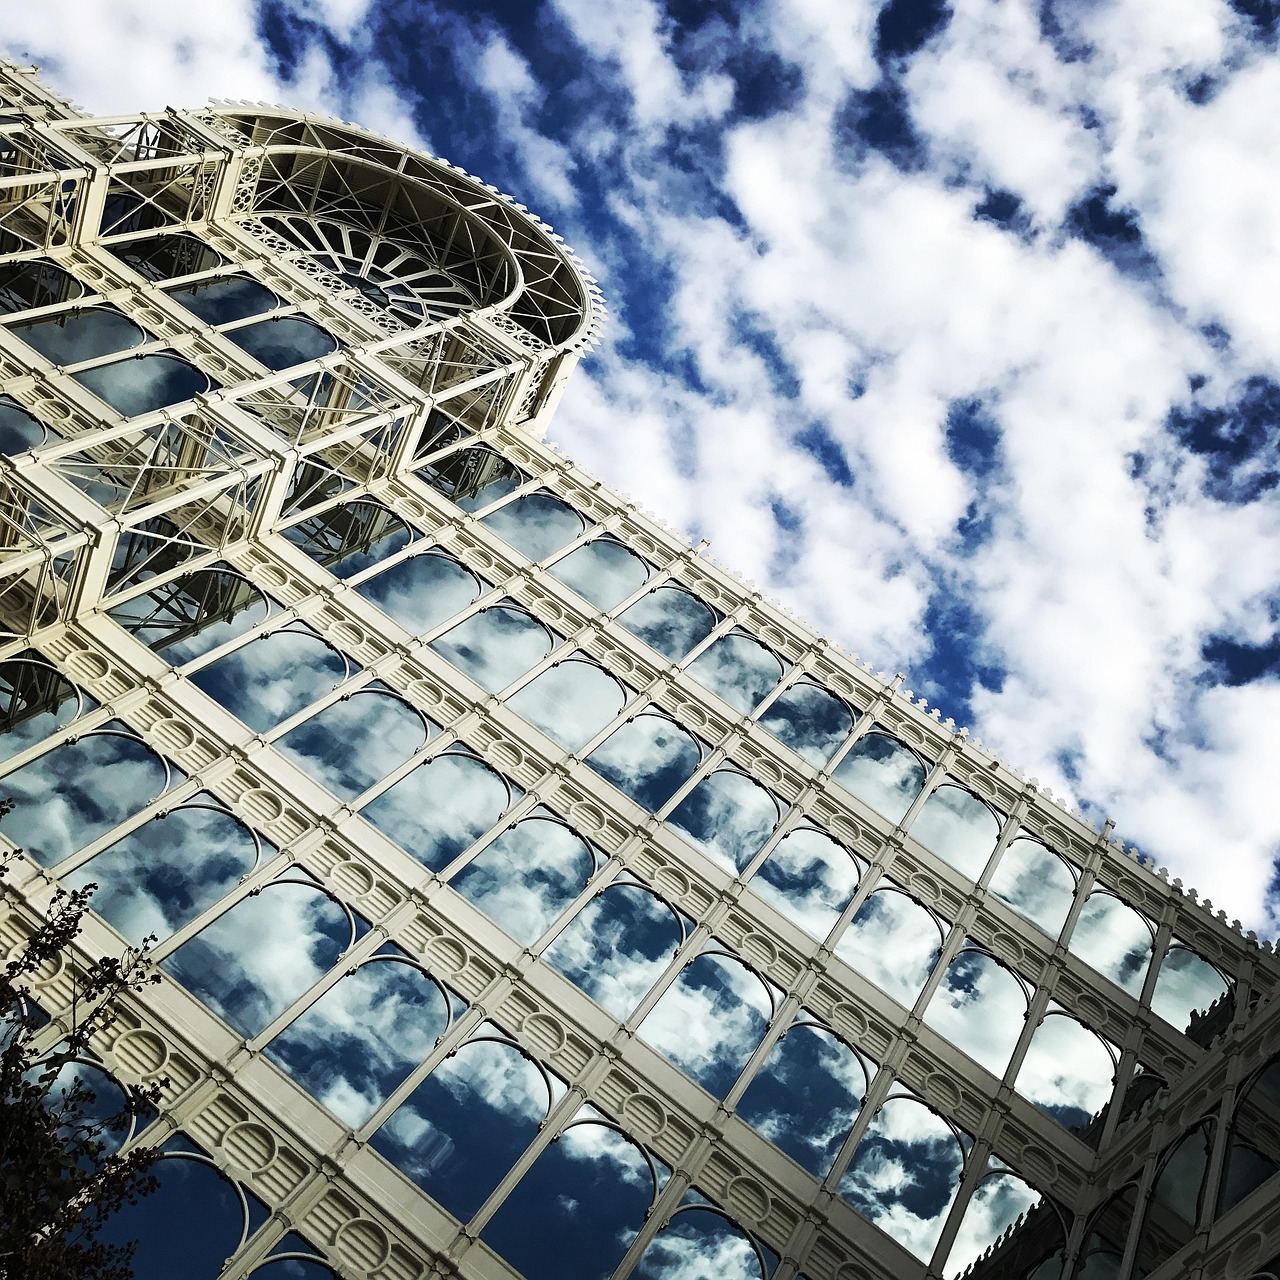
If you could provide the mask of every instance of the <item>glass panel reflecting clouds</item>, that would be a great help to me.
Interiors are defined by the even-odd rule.
[[[164,280],[209,270],[224,264],[222,256],[194,236],[186,233],[174,233],[161,235],[115,245],[111,249],[117,257],[149,280]]]
[[[55,365],[66,366],[101,357],[137,346],[148,340],[149,336],[142,328],[119,312],[105,307],[92,307],[72,312],[67,312],[14,326],[11,330]]]
[[[587,525],[579,514],[561,500],[544,491],[536,491],[518,497],[481,519],[482,523],[532,561],[540,562],[581,535]]]
[[[437,554],[422,554],[399,562],[382,572],[357,584],[354,589],[411,633],[419,634],[432,630],[473,603],[489,587],[468,570],[447,557]]]
[[[919,1259],[927,1260],[938,1240],[959,1185],[965,1151],[952,1128],[924,1104],[910,1097],[894,1097],[887,1101],[872,1120],[839,1187],[840,1195]]]
[[[450,750],[422,764],[363,807],[360,814],[393,839],[431,870],[440,871],[488,830],[523,792],[483,762],[467,753]]]
[[[66,876],[65,885],[75,889],[94,882],[99,886],[92,900],[92,908],[135,945],[151,934],[162,941],[228,893],[259,863],[259,849],[252,831],[203,793],[192,801],[149,821]],[[270,858],[275,850],[264,844],[262,858]]]
[[[708,1209],[688,1208],[679,1211],[655,1237],[631,1274],[638,1280],[725,1280],[765,1280],[773,1269],[763,1261],[749,1237],[719,1214]]]
[[[706,638],[716,624],[716,616],[712,610],[685,590],[672,586],[659,586],[627,608],[618,618],[620,624],[668,659],[676,663]]]
[[[506,687],[548,655],[554,644],[552,633],[522,609],[509,605],[498,605],[480,611],[431,642],[430,647],[486,689],[495,692]]]
[[[399,517],[380,504],[360,499],[329,509],[279,531],[281,535],[339,578],[346,579],[392,555],[411,541],[412,531]]]
[[[591,1120],[597,1113],[588,1108],[539,1157],[482,1231],[481,1237],[507,1259],[529,1280],[563,1280],[567,1277],[595,1278],[610,1275],[642,1224],[656,1194],[654,1172],[638,1147],[608,1126]]]
[[[577,658],[559,662],[541,673],[507,700],[510,707],[568,751],[575,753],[621,712],[629,696],[627,691],[616,679],[590,660]]]
[[[694,736],[670,719],[658,713],[644,713],[624,723],[587,757],[586,761],[594,770],[642,807],[652,812],[660,810],[698,767],[702,756],[702,746]]]
[[[774,1010],[766,982],[739,960],[716,952],[704,952],[687,965],[641,1023],[641,1037],[717,1098],[724,1098],[762,1037]]]
[[[641,588],[650,575],[650,569],[643,559],[612,538],[602,537],[582,545],[551,567],[551,574],[601,610],[608,611]]]
[[[760,725],[815,767],[822,767],[850,733],[853,725],[853,715],[845,703],[820,687],[807,681],[801,681],[782,693],[760,717]]]
[[[191,681],[258,733],[267,731],[331,691],[358,668],[303,624],[295,623],[286,628],[255,639],[191,675]]]
[[[351,800],[404,763],[427,742],[430,727],[420,713],[383,687],[375,684],[345,697],[289,731],[273,744],[278,751],[341,799]]]
[[[927,982],[944,937],[937,919],[923,906],[902,892],[892,889],[880,889],[866,898],[836,943],[835,954],[909,1009]]]
[[[929,795],[911,826],[910,835],[973,880],[979,878],[995,845],[1000,825],[999,820],[983,803],[962,788],[944,784]]]
[[[620,1021],[628,1018],[668,966],[684,936],[679,920],[671,908],[651,892],[631,883],[611,884],[586,903],[544,953],[544,958]]]
[[[539,1069],[510,1043],[473,1039],[436,1067],[370,1139],[370,1144],[459,1220],[467,1221],[527,1147],[551,1109],[553,1089]],[[496,1028],[486,1026],[485,1034],[498,1035]]]
[[[525,483],[528,477],[505,458],[486,446],[478,445],[448,455],[420,469],[416,474],[426,483],[454,501],[464,511],[473,512],[491,504]]]
[[[80,371],[73,375],[77,381],[125,417],[134,417],[176,404],[208,391],[214,384],[206,374],[181,357],[165,353],[149,353]]]
[[[306,883],[276,881],[238,902],[162,961],[162,967],[245,1037],[256,1035],[332,967],[353,942],[351,924],[344,910],[318,888]]]
[[[750,880],[749,888],[818,939],[825,937],[857,889],[862,864],[839,844],[823,833],[810,828],[796,828],[782,838]]]
[[[450,1022],[450,1010],[441,989],[396,948],[391,947],[342,978],[268,1044],[264,1052],[336,1116],[354,1129],[365,1122],[415,1066],[427,1057]]]
[[[1220,972],[1185,945],[1175,940],[1162,960],[1151,1002],[1152,1011],[1180,1031],[1186,1031],[1194,1012],[1203,1012],[1231,989]]]
[[[103,835],[162,794],[169,782],[164,762],[158,754],[129,734],[123,725],[114,722],[103,729],[62,744],[11,773],[0,782],[0,793],[16,802],[14,810],[5,818],[4,833],[41,866],[51,866]]]
[[[832,774],[832,778],[853,795],[896,824],[903,817],[923,785],[925,770],[918,758],[909,749],[892,737],[880,732],[871,732],[862,736],[842,759]]]
[[[1022,1096],[1068,1129],[1081,1129],[1107,1105],[1112,1091],[1115,1067],[1113,1059],[1102,1039],[1051,1001],[1048,1014],[1033,1034],[1027,1053],[1015,1079],[1015,1087]]]
[[[265,286],[250,277],[242,275],[231,275],[203,281],[170,291],[168,296],[208,324],[216,326],[270,311],[281,305],[280,299]]]
[[[1015,840],[1005,849],[989,883],[990,892],[1053,938],[1058,936],[1072,904],[1076,881],[1066,863],[1036,840],[1023,837]]]
[[[1152,930],[1143,917],[1110,894],[1097,892],[1090,895],[1073,930],[1068,949],[1086,963],[1136,998],[1140,997],[1152,951]]]
[[[1015,1174],[1004,1170],[986,1174],[969,1199],[955,1240],[947,1256],[945,1274],[948,1278],[958,1276],[980,1256],[1019,1218],[1044,1200],[1040,1193]]]
[[[595,869],[590,847],[566,827],[551,820],[536,817],[524,820],[501,834],[450,880],[451,886],[486,914],[515,939],[527,946],[534,942],[569,903],[581,892]]]
[[[769,837],[781,814],[780,806],[769,792],[753,780],[735,770],[723,769],[709,774],[680,802],[667,819],[672,826],[687,835],[719,865],[731,873],[739,872],[760,849]]]
[[[777,685],[784,671],[780,660],[762,644],[749,635],[734,632],[721,637],[690,663],[687,670],[692,677],[740,712],[747,714]]]
[[[824,1178],[858,1114],[868,1085],[867,1073],[858,1055],[829,1030],[804,1023],[792,1027],[778,1042],[753,1079],[736,1109],[739,1115],[815,1177]]]
[[[985,953],[965,948],[952,960],[925,1010],[924,1021],[997,1077],[1001,1077],[1021,1033],[1027,1010],[1027,999],[1024,989],[1011,972]]]
[[[337,341],[313,321],[297,316],[287,316],[260,321],[226,332],[225,336],[270,370],[279,371],[329,354],[338,348]]]
[[[0,762],[36,744],[72,722],[81,711],[81,702],[75,686],[48,664],[23,658],[0,660]]]

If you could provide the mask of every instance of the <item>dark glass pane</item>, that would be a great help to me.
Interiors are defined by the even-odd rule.
[[[683,936],[673,911],[651,892],[632,884],[612,884],[588,901],[543,954],[548,961],[615,1017],[625,1021],[669,965]]]
[[[428,726],[420,714],[395,695],[377,688],[358,690],[296,726],[274,743],[276,749],[342,800],[351,800],[404,763],[428,741]]]
[[[438,554],[423,554],[404,560],[357,585],[358,593],[375,604],[408,631],[418,635],[432,630],[473,603],[487,587],[475,575],[452,560]]]
[[[481,1237],[530,1280],[607,1277],[622,1258],[644,1219],[655,1193],[652,1170],[637,1146],[609,1127],[589,1122],[572,1125],[544,1151],[482,1230]]]
[[[427,1057],[450,1020],[443,993],[420,970],[398,958],[380,958],[364,963],[353,973],[347,974],[268,1044],[265,1053],[343,1122],[354,1128],[365,1122],[415,1066]]]
[[[521,609],[501,605],[485,609],[460,623],[430,643],[430,647],[491,693],[503,689],[551,653],[554,640],[549,630]]]
[[[184,401],[209,390],[212,384],[208,376],[178,356],[156,353],[142,355],[81,371],[74,375],[76,380],[125,417],[137,416]]]
[[[768,1273],[748,1236],[718,1214],[706,1209],[695,1208],[682,1210],[656,1235],[631,1274],[637,1280],[750,1280],[765,1280]]]
[[[450,498],[465,511],[473,512],[491,504],[526,482],[527,478],[516,466],[490,448],[481,445],[457,451],[422,468],[416,474],[428,484]]]
[[[739,1115],[819,1180],[824,1178],[859,1112],[868,1083],[863,1065],[851,1048],[827,1030],[803,1024],[790,1029],[776,1045],[748,1087],[736,1110]]]
[[[760,717],[760,725],[815,767],[822,767],[849,735],[853,724],[853,717],[848,707],[838,698],[816,685],[802,681],[782,693]]]
[[[81,704],[75,687],[52,667],[42,662],[19,658],[0,661],[0,762],[36,744],[70,723],[79,713]]]
[[[565,503],[545,492],[534,492],[522,496],[482,518],[482,523],[532,561],[540,562],[582,534],[586,526],[582,518]]]
[[[687,731],[661,714],[643,714],[623,724],[587,757],[587,762],[594,770],[642,807],[652,812],[660,810],[697,768],[701,758],[701,744]]]
[[[927,981],[942,944],[942,937],[935,917],[923,906],[897,890],[878,890],[866,899],[837,941],[835,951],[838,956],[906,1007],[911,1008]]]
[[[135,945],[149,934],[164,940],[232,890],[258,862],[258,849],[248,828],[221,808],[184,805],[148,822],[91,859],[65,878],[70,889],[94,883],[99,886],[92,899],[92,908]],[[263,850],[267,858],[274,852],[269,846]]]
[[[821,832],[800,827],[788,833],[774,848],[749,882],[750,889],[817,938],[825,937],[857,889],[860,876],[860,864],[849,852]]]
[[[860,737],[833,772],[832,779],[894,823],[901,820],[923,785],[925,769],[916,756],[902,744],[883,733],[873,732]]]
[[[331,968],[352,943],[348,917],[330,898],[309,884],[270,883],[255,895],[242,899],[167,957],[161,966],[245,1037],[256,1035]]]
[[[1026,1055],[1015,1079],[1017,1092],[1069,1130],[1082,1129],[1106,1107],[1112,1092],[1115,1068],[1113,1060],[1101,1038],[1055,1005],[1051,1005],[1049,1013],[1034,1032]]]
[[[353,501],[327,510],[281,530],[281,535],[339,578],[345,579],[393,555],[411,540],[412,531],[400,518],[381,505],[370,501]]]
[[[320,698],[358,669],[302,624],[291,624],[288,628],[255,639],[192,674],[190,680],[258,733],[267,731]]]
[[[1136,998],[1141,994],[1152,951],[1152,931],[1146,920],[1130,907],[1109,894],[1097,892],[1090,895],[1073,930],[1069,943],[1069,951]]]
[[[0,396],[0,454],[11,456],[40,446],[46,438],[45,428],[26,410],[8,397]]]
[[[540,674],[508,699],[510,707],[568,751],[576,752],[621,712],[627,700],[628,693],[615,678],[591,661],[579,659],[559,662]]]
[[[550,570],[551,574],[602,610],[609,610],[641,588],[649,576],[650,569],[643,559],[615,540],[605,537],[584,544],[556,563]]]
[[[205,281],[169,291],[169,296],[208,324],[216,326],[270,311],[281,305],[280,299],[265,286],[248,276],[231,275]]]
[[[642,1037],[715,1097],[723,1099],[762,1038],[773,1011],[766,984],[741,961],[716,953],[703,953],[683,969],[674,984],[661,996],[640,1027]]]
[[[1013,974],[988,955],[974,950],[962,950],[951,962],[925,1010],[925,1022],[997,1077],[1002,1076],[1022,1030],[1027,1010],[1027,995]]]
[[[732,633],[720,638],[690,663],[687,669],[691,676],[740,712],[747,714],[776,686],[783,673],[782,662],[761,643],[746,634]]]
[[[71,301],[81,296],[85,291],[81,283],[63,269],[46,260],[36,259],[25,259],[14,261],[0,262],[0,313],[10,314]]]
[[[694,841],[714,861],[732,874],[741,870],[761,848],[772,832],[780,816],[779,805],[767,790],[751,779],[733,770],[719,770],[702,779],[671,813],[666,821]]]
[[[250,1274],[253,1280],[338,1280],[337,1274],[325,1265],[317,1261],[291,1258],[285,1259],[269,1260],[261,1266],[254,1269]]]
[[[4,833],[42,866],[54,865],[107,832],[162,794],[166,786],[165,766],[158,754],[131,736],[98,732],[60,745],[3,778],[0,793],[16,802],[14,810],[5,818]]]
[[[440,871],[496,823],[518,794],[498,773],[473,756],[448,751],[418,767],[374,799],[360,811],[364,817],[397,842],[431,870]]]
[[[512,1045],[489,1040],[468,1042],[436,1068],[370,1139],[371,1145],[458,1219],[467,1221],[528,1146],[551,1107],[548,1086],[540,1071]]]
[[[1069,911],[1075,890],[1075,879],[1065,862],[1038,842],[1028,838],[1018,838],[1006,848],[988,885],[992,893],[1051,937],[1057,937]]]
[[[710,608],[682,589],[670,586],[661,586],[644,596],[619,615],[618,620],[625,628],[673,662],[677,662],[706,638],[716,624],[716,616]]]
[[[111,608],[108,615],[146,645],[159,652],[176,667],[223,644],[252,628],[268,615],[269,605],[261,591],[237,574],[217,569],[205,569],[189,573]]]
[[[225,335],[268,369],[278,371],[328,355],[339,347],[337,341],[317,324],[301,317],[289,316],[260,321],[229,331]]]
[[[115,245],[112,250],[117,257],[149,280],[165,280],[210,270],[225,263],[222,256],[194,236],[183,232],[150,237]]]
[[[452,887],[486,914],[515,939],[527,946],[536,940],[569,903],[581,892],[595,869],[591,851],[584,841],[559,823],[539,818],[528,818],[499,835],[450,881]]]
[[[149,335],[138,325],[117,311],[103,307],[93,307],[17,325],[11,330],[55,365],[66,366],[101,357],[137,346],[148,340]]]
[[[956,786],[944,785],[930,794],[911,826],[910,835],[974,881],[980,877],[993,850],[999,833],[1000,822],[991,810],[968,792]]]

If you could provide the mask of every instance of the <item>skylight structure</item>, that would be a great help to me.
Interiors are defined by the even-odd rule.
[[[105,1093],[164,1079],[161,1111],[129,1140],[161,1146],[160,1191],[116,1225],[140,1236],[139,1277],[443,1280],[797,1280],[1094,1280],[1273,1277],[1280,1257],[1280,1031],[1275,954],[991,755],[893,679],[845,655],[543,441],[557,398],[604,315],[597,286],[558,237],[521,206],[451,166],[344,124],[253,104],[92,120],[55,97],[27,69],[2,68],[0,96],[0,794],[16,801],[2,837],[25,852],[0,921],[0,946],[17,947],[58,885],[98,884],[77,963],[156,935],[160,983],[128,1002],[85,1071]],[[73,997],[69,967],[34,988],[55,1045]]]

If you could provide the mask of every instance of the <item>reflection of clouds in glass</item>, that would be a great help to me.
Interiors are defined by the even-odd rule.
[[[924,1021],[997,1077],[1001,1076],[1020,1035],[1027,1010],[1027,1001],[1023,989],[1013,974],[989,956],[973,950],[964,950],[952,960],[924,1013]]]
[[[52,866],[104,834],[159,796],[166,788],[165,767],[159,755],[133,737],[96,731],[74,742],[66,742],[16,770],[0,781],[0,793],[14,801],[15,807],[5,819],[4,833],[42,866]]]
[[[825,1177],[860,1108],[868,1082],[856,1053],[830,1032],[806,1024],[791,1028],[778,1043],[749,1085],[736,1110],[741,1117],[818,1179]]]
[[[542,1073],[510,1044],[472,1040],[440,1064],[373,1135],[370,1144],[461,1221],[467,1221],[527,1147],[549,1110],[548,1089]]]
[[[74,686],[46,664],[24,660],[7,660],[0,663],[0,761],[10,758],[54,733],[71,722],[79,712],[79,703]]]
[[[635,885],[615,883],[590,900],[557,937],[543,957],[620,1021],[632,1012],[666,968],[682,938],[674,914],[653,894]]]
[[[286,629],[256,639],[191,675],[191,681],[256,732],[265,732],[329,692],[348,675],[348,666],[339,653],[308,629],[295,624]]]
[[[689,664],[687,671],[691,676],[740,712],[747,714],[778,684],[784,669],[779,659],[757,640],[745,634],[732,633],[721,637]]]
[[[208,376],[187,361],[175,355],[160,353],[149,353],[80,371],[73,375],[76,380],[126,418],[137,416],[184,401],[209,390],[211,382]]]
[[[476,445],[445,456],[415,472],[417,476],[455,502],[463,511],[474,512],[493,503],[525,482],[527,478],[519,469],[486,445]],[[449,440],[438,438],[428,446],[432,449],[443,447]],[[453,439],[461,438],[461,430],[454,427]]]
[[[1042,1196],[1019,1177],[1010,1173],[987,1175],[980,1183],[969,1200],[956,1237],[947,1256],[945,1273],[947,1277],[958,1276],[998,1239],[1000,1235],[1022,1215],[1041,1202]]]
[[[113,308],[90,307],[16,325],[11,330],[55,365],[67,366],[141,345],[149,338],[142,328]]]
[[[471,755],[449,751],[416,768],[360,810],[362,815],[431,869],[439,871],[492,827],[514,798],[506,783],[495,771]]]
[[[762,1037],[772,1013],[772,1005],[762,979],[740,961],[723,955],[706,953],[691,961],[644,1019],[640,1029],[642,1037],[716,1097],[724,1097]]]
[[[129,1134],[128,1121],[118,1129],[107,1124],[120,1114],[128,1101],[125,1092],[118,1082],[99,1066],[74,1059],[63,1064],[47,1087],[45,1106],[52,1110],[62,1105],[66,1097],[78,1082],[84,1092],[77,1110],[76,1128],[86,1125],[103,1125],[97,1139],[104,1144],[106,1154],[115,1153]],[[24,1080],[34,1083],[43,1068],[38,1063],[23,1074]],[[64,1142],[72,1138],[72,1128],[65,1123],[58,1127],[58,1134]],[[66,1049],[64,1044],[57,1049]]]
[[[492,692],[505,688],[548,655],[553,645],[552,635],[546,628],[521,609],[507,606],[496,606],[483,610],[462,622],[431,642],[430,647],[483,687]]]
[[[346,975],[267,1046],[266,1054],[291,1075],[323,1105],[353,1128],[363,1123],[417,1064],[426,1058],[449,1021],[442,992],[418,969],[397,959],[375,959]]]
[[[1048,1014],[1034,1033],[1015,1081],[1016,1090],[1034,1105],[1068,1128],[1080,1128],[1106,1106],[1112,1091],[1114,1068],[1113,1061],[1101,1038],[1052,1003]]]
[[[450,881],[452,887],[479,908],[519,942],[530,945],[585,886],[595,867],[586,843],[558,822],[530,817],[498,836]]]
[[[613,1130],[598,1123],[576,1123],[544,1150],[481,1233],[483,1239],[511,1262],[527,1280],[558,1280],[608,1276],[620,1261],[642,1223],[655,1191],[649,1166],[636,1146]]]
[[[276,749],[342,800],[354,798],[408,760],[427,741],[427,728],[421,716],[395,695],[376,689],[365,689],[333,704],[296,727],[274,743]]]
[[[916,1099],[896,1096],[885,1103],[871,1122],[840,1185],[840,1195],[916,1257],[926,1261],[937,1242],[958,1187],[963,1167],[963,1151],[955,1134],[943,1120]]]
[[[865,735],[857,741],[832,773],[832,778],[848,791],[894,822],[900,822],[923,784],[925,770],[919,760],[905,746],[883,733],[873,732]]]
[[[567,750],[573,752],[578,750],[619,714],[627,699],[628,693],[618,681],[590,660],[577,659],[560,662],[543,672],[507,700],[509,706]]]
[[[1003,853],[989,884],[991,892],[1050,936],[1057,938],[1071,905],[1075,888],[1075,880],[1064,861],[1034,839],[1020,838],[1011,843]]]
[[[269,883],[259,894],[241,900],[166,958],[161,965],[246,1037],[256,1034],[331,968],[350,942],[349,922],[341,908],[319,890],[297,883]]]
[[[93,882],[98,885],[91,908],[136,945],[150,933],[163,940],[229,892],[256,865],[257,851],[249,829],[224,810],[183,806],[151,820],[67,876],[64,882],[71,889]]]
[[[956,786],[944,785],[929,795],[911,826],[910,835],[975,881],[979,878],[994,847],[999,833],[999,821],[987,807],[966,791]]]
[[[803,680],[780,695],[760,717],[760,725],[816,767],[821,767],[852,730],[853,718],[848,708],[841,700],[815,684]]]
[[[1204,1011],[1230,988],[1221,974],[1189,948],[1175,940],[1161,963],[1151,1002],[1152,1011],[1180,1031],[1186,1030],[1193,1011]]]
[[[1140,996],[1152,950],[1152,933],[1146,921],[1134,910],[1108,893],[1096,892],[1090,895],[1073,930],[1069,943],[1069,951],[1136,998]]]
[[[586,762],[603,777],[642,807],[654,812],[661,808],[694,772],[701,758],[701,746],[693,735],[666,717],[658,714],[642,714],[618,727],[610,737],[590,754]]]
[[[250,277],[242,275],[229,275],[168,291],[168,296],[182,305],[208,324],[218,325],[271,311],[281,304],[279,299],[266,287]]]
[[[532,561],[539,562],[580,536],[586,527],[585,522],[571,507],[545,491],[536,491],[519,497],[481,519],[481,523]]]
[[[716,618],[711,609],[684,590],[671,586],[662,586],[647,594],[619,615],[618,622],[658,652],[674,662],[679,661],[708,635],[715,626]]]
[[[381,504],[364,499],[334,506],[279,531],[283,537],[339,578],[347,579],[394,554],[411,541],[413,532],[401,519]]]
[[[371,601],[407,630],[416,634],[430,631],[471,604],[482,593],[483,585],[474,575],[452,560],[438,554],[423,554],[401,561],[383,572],[361,582],[355,588],[360,595]]]
[[[602,537],[582,545],[554,565],[550,573],[598,608],[607,611],[639,589],[649,577],[649,567],[640,557],[612,538]]]
[[[705,777],[668,817],[667,822],[693,839],[717,864],[734,874],[745,866],[767,840],[779,818],[779,806],[767,790],[746,776],[733,770],[719,770]]]
[[[317,324],[303,317],[288,316],[260,321],[226,332],[225,336],[269,369],[278,371],[328,354],[338,349],[338,342]]]
[[[759,1258],[748,1237],[719,1215],[708,1210],[693,1209],[680,1212],[654,1238],[632,1273],[636,1280],[723,1280],[764,1280],[765,1274]]]
[[[865,900],[836,944],[835,951],[838,956],[909,1009],[925,985],[941,946],[941,937],[936,920],[928,910],[901,892],[879,889]]]
[[[860,874],[859,865],[846,850],[821,832],[799,827],[787,834],[770,853],[749,883],[750,889],[817,938],[824,938],[856,890]]]

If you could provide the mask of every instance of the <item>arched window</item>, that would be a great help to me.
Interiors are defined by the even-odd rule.
[[[824,938],[856,891],[863,866],[862,862],[825,834],[812,828],[800,827],[788,832],[774,848],[749,881],[749,888],[816,938]]]
[[[1057,937],[1069,912],[1076,888],[1076,878],[1069,864],[1034,839],[1023,837],[1013,841],[1004,851],[989,883],[990,892],[1053,938]]]
[[[263,314],[282,306],[281,300],[264,285],[249,276],[234,274],[199,281],[169,290],[167,295],[209,325],[215,326]]]
[[[1194,1237],[1202,1206],[1204,1184],[1213,1147],[1214,1123],[1206,1119],[1167,1149],[1163,1156],[1146,1206],[1137,1252],[1138,1270],[1146,1275],[1162,1266]]]
[[[150,336],[136,323],[113,308],[97,306],[65,312],[12,326],[12,331],[55,365],[65,367],[100,358],[138,346],[149,340]]]
[[[640,589],[650,576],[650,568],[644,560],[615,539],[606,536],[595,539],[580,546],[552,566],[549,572],[599,609],[608,611]]]
[[[844,702],[816,684],[803,680],[787,688],[762,714],[758,723],[813,766],[821,768],[848,736],[853,727],[853,714]]]
[[[1195,1014],[1206,1010],[1233,991],[1233,987],[1218,969],[1208,963],[1186,944],[1174,939],[1161,962],[1151,1001],[1151,1010],[1179,1031],[1186,1032]]]
[[[950,1277],[960,1276],[1018,1222],[1022,1224],[1008,1242],[1011,1251],[1028,1239],[1035,1240],[1040,1263],[1045,1262],[1045,1255],[1061,1247],[1065,1240],[1063,1222],[1056,1206],[1026,1181],[992,1155],[984,1173],[969,1197],[956,1237],[947,1255],[945,1274]],[[1042,1271],[1035,1263],[1027,1270],[1025,1256],[1013,1253],[1006,1262],[997,1256],[986,1261],[978,1274],[991,1276],[1015,1274],[1007,1268],[1018,1267],[1016,1274],[1022,1280],[1059,1280],[1059,1272],[1050,1267]]]
[[[86,701],[78,688],[35,654],[23,655],[0,661],[0,761],[10,758],[45,739],[71,723],[86,710]]]
[[[508,601],[481,610],[430,642],[430,647],[477,683],[492,692],[504,689],[550,654],[556,640],[551,631],[520,607]]]
[[[0,396],[0,454],[10,456],[39,447],[47,441],[49,434],[48,429],[18,403],[7,396]]]
[[[656,712],[645,712],[625,722],[587,757],[586,763],[593,769],[643,808],[655,813],[662,808],[697,769],[703,754],[702,744],[690,733],[668,717]]]
[[[540,562],[581,535],[587,527],[582,517],[567,504],[549,493],[540,490],[521,495],[482,518],[481,523],[533,562]]]
[[[764,1250],[757,1240],[703,1200],[692,1191],[689,1197],[695,1202],[681,1206],[654,1238],[631,1273],[635,1280],[681,1280],[685,1277],[714,1277],[718,1280],[767,1280],[776,1265],[776,1257]]]
[[[229,330],[223,330],[225,336],[269,370],[280,371],[327,355],[337,350],[339,344],[330,334],[311,320],[298,316],[283,316],[257,321]]]
[[[907,1008],[912,1007],[929,977],[945,937],[943,925],[932,912],[890,882],[887,888],[878,889],[865,900],[836,942],[835,954]]]
[[[330,508],[281,530],[281,535],[340,579],[346,579],[392,556],[412,540],[412,531],[403,520],[381,504],[366,500],[357,500]]]
[[[883,732],[870,732],[859,738],[832,773],[832,778],[846,790],[896,824],[905,815],[923,785],[925,770],[918,757],[904,745]]]
[[[1136,911],[1108,892],[1096,891],[1089,896],[1069,940],[1069,951],[1137,999],[1141,994],[1152,952],[1153,929],[1150,923]]]
[[[620,624],[673,663],[679,661],[710,634],[718,619],[711,609],[688,592],[676,586],[664,585],[656,588],[627,608],[617,619]]]
[[[732,632],[719,638],[690,663],[687,670],[692,677],[741,713],[749,714],[778,683],[783,673],[783,664],[772,652],[752,636],[742,632]]]
[[[210,390],[214,383],[205,373],[180,356],[160,352],[141,354],[79,371],[73,375],[78,382],[126,418],[138,416],[185,401]]]
[[[478,445],[455,451],[423,467],[415,473],[426,483],[451,499],[464,511],[475,512],[491,505],[526,482],[528,478],[520,469],[488,446]],[[431,447],[438,448],[443,442],[437,440]]]
[[[433,552],[410,557],[371,577],[363,579],[355,590],[414,635],[431,631],[472,604],[489,586],[472,572],[446,556]]]
[[[578,654],[550,666],[508,699],[508,705],[567,751],[576,752],[621,712],[630,694],[619,681],[594,662]]]
[[[85,291],[82,284],[62,268],[47,260],[37,259],[9,260],[0,264],[0,314],[12,314],[67,302],[82,296]]]
[[[147,279],[153,281],[167,280],[208,271],[225,264],[225,259],[213,249],[193,235],[186,233],[168,233],[114,245],[111,250],[118,258]]]
[[[941,983],[927,1005],[924,1015],[925,1022],[998,1078],[1002,1076],[1022,1031],[1028,1008],[1028,993],[1017,977],[987,953],[968,943],[947,966]]]
[[[1113,1091],[1117,1056],[1115,1048],[1052,1001],[1045,1016],[1031,1037],[1028,1049],[1014,1082],[1017,1092],[1042,1111],[1071,1131],[1083,1130],[1105,1109]]]
[[[703,778],[669,815],[667,822],[686,835],[714,861],[733,875],[747,865],[769,837],[781,816],[781,805],[765,788],[737,770],[724,767]]]
[[[910,835],[974,881],[979,879],[994,848],[1000,829],[1000,820],[989,807],[961,787],[947,784],[938,788],[929,795],[911,826]]]
[[[1227,1212],[1280,1172],[1280,1153],[1262,1134],[1272,1132],[1273,1117],[1280,1108],[1280,1059],[1273,1060],[1247,1080],[1240,1091],[1231,1130],[1217,1209],[1219,1215]]]

